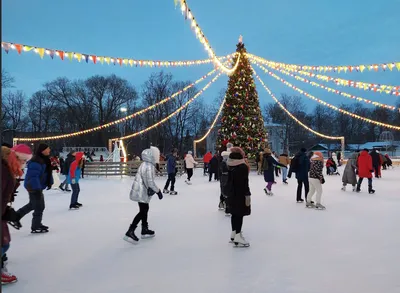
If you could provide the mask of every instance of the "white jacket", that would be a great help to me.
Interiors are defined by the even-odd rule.
[[[192,155],[191,154],[187,154],[185,158],[186,168],[189,169],[193,169],[194,167],[197,163],[194,159]]]
[[[154,192],[158,192],[160,189],[155,183],[155,165],[159,159],[160,153],[157,147],[152,147],[143,151],[141,156],[143,161],[140,166],[135,177],[130,193],[130,200],[143,203],[149,203],[151,199],[148,195],[148,188],[151,188]]]

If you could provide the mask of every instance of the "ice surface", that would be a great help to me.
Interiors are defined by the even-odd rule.
[[[46,204],[43,224],[50,226],[51,231],[47,234],[30,234],[31,214],[22,219],[23,228],[19,232],[11,227],[12,240],[9,252],[9,271],[17,275],[20,281],[3,289],[6,293],[64,293],[68,292],[119,293],[175,292],[196,293],[230,292],[317,293],[400,293],[400,194],[399,189],[400,169],[383,171],[383,179],[374,180],[375,195],[368,195],[365,181],[360,194],[341,191],[341,176],[327,177],[322,202],[328,209],[324,211],[311,210],[295,202],[296,181],[292,178],[285,187],[277,177],[278,184],[273,186],[274,197],[268,197],[263,193],[264,182],[261,176],[251,175],[252,215],[244,219],[244,235],[251,244],[251,248],[234,248],[228,243],[230,234],[230,219],[217,209],[219,198],[219,184],[215,182],[209,183],[200,170],[195,173],[191,186],[186,185],[183,178],[177,179],[176,190],[180,193],[175,196],[168,195],[160,202],[156,196],[150,204],[149,220],[150,228],[156,231],[156,238],[141,241],[137,246],[121,240],[138,209],[137,204],[129,200],[129,192],[132,178],[119,179],[91,178],[82,180],[80,200],[84,206],[80,211],[68,211],[70,194],[55,191],[45,192]],[[20,208],[27,200],[27,194],[22,187],[14,205]],[[158,180],[159,186],[163,188],[164,178]]]

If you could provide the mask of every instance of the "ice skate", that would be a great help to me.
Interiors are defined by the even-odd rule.
[[[353,185],[352,191],[355,192],[357,191],[356,187],[354,186]]]
[[[139,240],[133,231],[137,228],[131,225],[130,226],[130,227],[126,233],[123,239],[128,242],[133,244],[137,244],[139,241]]]
[[[318,210],[325,210],[326,209],[325,206],[321,205],[323,204],[318,203],[315,205],[315,209]]]
[[[169,192],[169,190],[168,189],[164,189],[163,192],[164,194],[168,194]]]
[[[8,272],[7,267],[6,269],[6,264],[7,263],[3,262],[3,266],[1,270],[1,281],[2,285],[5,285],[17,282],[17,277],[14,275]]]
[[[284,182],[283,183],[287,185],[288,185],[288,183],[286,179],[282,181]]]
[[[341,189],[342,191],[346,191],[346,186],[343,186]]]
[[[236,235],[236,231],[232,231],[230,237],[230,242],[228,243],[233,243]]]
[[[225,210],[226,207],[224,202],[220,201],[219,205],[218,206],[219,210]]]
[[[21,230],[19,229],[23,226],[22,225],[19,220],[15,221],[8,221],[8,224],[12,226],[14,228],[18,230]]]
[[[185,180],[185,182],[187,185],[191,185],[192,184],[189,180]]]
[[[315,208],[316,207],[313,202],[306,202],[306,208]]]
[[[305,201],[303,199],[299,199],[298,201],[297,199],[297,203],[303,203]]]
[[[273,193],[269,190],[266,188],[264,188],[264,193],[265,191],[266,195],[271,196],[273,196]]]
[[[235,245],[235,247],[248,247],[250,246],[249,242],[246,241],[242,234],[242,232],[241,232],[237,234],[236,234],[233,242]]]
[[[82,207],[83,205],[81,203],[77,202],[76,204],[78,207]]]
[[[79,205],[75,204],[71,205],[69,207],[70,210],[77,210],[81,207]]]
[[[375,192],[375,190],[371,188],[369,188],[369,191],[368,189],[369,194],[374,194]]]
[[[169,194],[172,195],[176,195],[179,194],[175,191],[170,191]]]
[[[147,225],[143,225],[142,227],[141,236],[142,239],[151,238],[155,236],[155,232],[151,230],[149,230]]]
[[[37,234],[41,233],[45,233],[49,232],[49,227],[44,225],[40,225],[40,226],[36,228],[32,228],[31,231],[31,233],[36,234],[37,232]]]

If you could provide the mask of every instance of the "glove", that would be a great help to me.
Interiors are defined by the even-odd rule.
[[[320,180],[321,184],[324,184],[325,183],[325,179],[323,178],[321,179]]]
[[[163,195],[160,189],[157,194],[160,200],[164,199],[163,198]]]
[[[251,204],[251,196],[245,196],[245,203],[248,208]]]
[[[76,179],[74,177],[71,181],[72,184],[76,184]]]

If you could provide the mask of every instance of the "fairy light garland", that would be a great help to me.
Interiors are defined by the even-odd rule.
[[[75,59],[79,62],[84,61],[89,64],[89,60],[94,64],[110,64],[123,66],[139,67],[147,66],[150,67],[178,67],[200,65],[214,63],[216,58],[222,65],[220,59],[222,60],[231,58],[237,54],[233,53],[222,57],[214,57],[209,59],[197,60],[172,61],[150,60],[141,60],[129,58],[117,57],[101,56],[76,52],[59,50],[57,49],[50,49],[42,47],[12,43],[8,42],[2,42],[1,44],[4,51],[7,53],[11,50],[15,50],[20,54],[23,52],[27,52],[31,51],[39,55],[43,60],[44,54],[49,55],[53,60],[56,55],[62,60],[68,59],[71,61]]]
[[[61,135],[45,137],[33,138],[14,138],[14,141],[31,141],[29,142],[38,141],[54,140],[59,139],[68,138],[85,134],[104,129],[126,121],[134,118],[135,117],[145,113],[154,108],[167,102],[191,88],[205,79],[216,72],[216,68],[194,82],[187,86],[181,90],[162,100],[146,108],[136,112],[123,118],[107,123],[103,125],[77,132]]]
[[[374,124],[379,126],[386,127],[391,129],[400,130],[400,126],[393,125],[384,123],[378,121],[363,117],[353,113],[347,111],[330,104],[298,88],[270,71],[264,67],[257,63],[254,63],[259,67],[266,73],[267,73],[287,86],[297,91],[301,94],[317,102],[334,110],[342,113],[352,117],[352,118],[356,118],[366,122]]]
[[[380,70],[386,71],[389,69],[391,72],[395,67],[400,72],[400,62],[395,62],[375,64],[363,65],[347,65],[339,66],[323,65],[317,66],[303,65],[289,64],[271,61],[258,56],[251,54],[247,54],[250,56],[259,60],[262,64],[270,63],[273,67],[278,66],[287,68],[292,68],[298,70],[311,71],[330,72],[334,72],[341,73],[342,71],[347,74],[347,71],[352,72],[356,71],[357,72],[362,72],[365,70],[378,72]]]
[[[210,127],[207,132],[206,132],[204,136],[197,140],[194,140],[194,144],[196,144],[203,141],[203,140],[207,138],[211,131],[214,127],[222,111],[225,104],[226,98],[225,100],[225,96],[224,99],[221,104],[219,109]]]
[[[220,77],[222,73],[220,72],[208,83],[196,94],[184,104],[172,113],[158,122],[149,127],[145,129],[129,135],[123,137],[110,139],[112,140],[110,141],[122,140],[135,137],[139,135],[141,135],[159,126],[167,121],[187,107],[190,104],[209,88],[209,86],[213,83]]]
[[[385,104],[373,101],[360,97],[346,93],[323,85],[309,80],[282,69],[272,68],[282,73],[283,74],[288,75],[298,80],[323,89],[329,92],[359,101],[379,107],[385,108],[391,110],[396,110],[395,106]],[[251,63],[257,64],[256,60]],[[400,108],[396,108],[400,111]]]
[[[275,96],[271,91],[265,84],[258,75],[256,71],[252,68],[254,73],[256,77],[264,88],[268,93],[281,108],[284,111],[298,124],[302,126],[302,127],[318,136],[322,137],[326,139],[337,140],[341,140],[345,138],[342,136],[331,136],[325,135],[314,130],[303,123],[298,119],[290,112],[284,106]]]
[[[204,33],[197,22],[190,8],[189,8],[186,0],[179,0],[181,10],[186,19],[189,19],[191,22],[191,26],[196,36],[200,42],[204,47],[215,64],[220,70],[229,75],[233,74],[236,70],[238,66],[240,58],[240,53],[236,53],[239,55],[235,65],[231,68],[226,67],[217,57],[208,40],[205,36]],[[176,2],[175,0],[175,4],[177,4]]]

